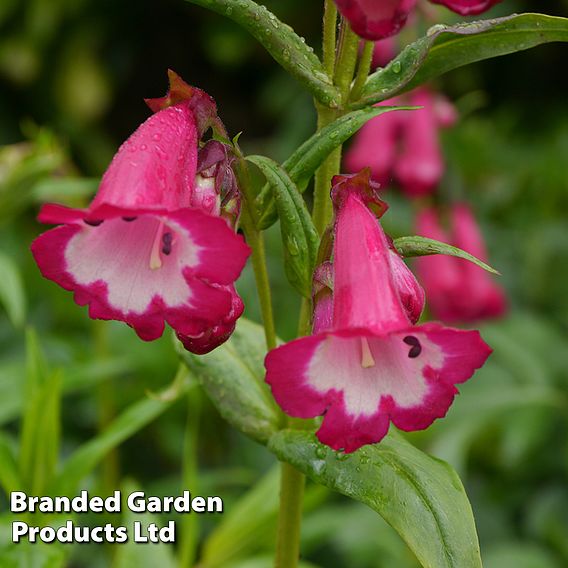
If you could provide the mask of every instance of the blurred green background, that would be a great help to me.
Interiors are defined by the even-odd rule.
[[[40,360],[32,329],[47,361],[47,391],[61,390],[61,431],[45,435],[58,440],[62,458],[95,436],[122,410],[171,384],[178,364],[169,333],[153,344],[142,343],[126,325],[90,321],[67,292],[42,279],[29,253],[30,242],[43,229],[34,221],[40,204],[48,200],[83,205],[96,189],[98,180],[120,143],[150,114],[142,99],[164,94],[168,67],[213,96],[231,135],[242,131],[242,149],[282,160],[315,130],[315,116],[310,96],[281,70],[262,49],[235,24],[180,0],[118,2],[111,0],[0,0],[0,361],[0,462],[17,457],[22,413],[25,409],[31,370]],[[482,335],[495,351],[488,364],[467,384],[445,420],[410,438],[420,447],[451,463],[461,474],[474,508],[486,568],[560,568],[568,566],[568,131],[566,45],[554,44],[452,72],[436,85],[456,102],[462,117],[458,126],[442,135],[448,170],[440,191],[471,201],[486,235],[492,264],[500,271],[512,308],[505,320],[481,324]],[[181,461],[195,450],[200,465],[197,483],[186,461],[185,480],[196,493],[222,495],[227,513],[199,517],[200,544],[237,510],[237,503],[275,462],[264,449],[228,427],[204,397],[192,389],[190,397],[181,397],[126,441],[80,486],[96,492],[139,485],[150,495],[176,495],[183,487]],[[304,558],[314,565],[356,568],[410,568],[418,565],[397,535],[368,508],[310,485],[302,534]],[[0,566],[174,566],[172,548],[118,547],[94,545],[34,547],[33,552],[10,545],[6,493],[0,494]],[[257,521],[221,566],[269,567],[276,516],[277,478],[269,472],[262,494],[253,494],[248,505]],[[277,227],[267,234],[278,331],[285,340],[294,336],[298,301],[283,275]],[[317,48],[320,34],[321,2],[271,0],[264,3]],[[395,191],[389,191],[388,228],[393,236],[412,234],[410,205]],[[533,11],[568,16],[568,1],[517,2],[505,0],[491,14]],[[238,284],[246,303],[246,318],[260,319],[250,266]],[[41,411],[57,413],[57,397]],[[453,21],[449,11],[439,10],[445,21]]]

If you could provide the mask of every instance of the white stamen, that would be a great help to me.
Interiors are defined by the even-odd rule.
[[[375,361],[372,354],[367,338],[361,338],[361,348],[362,352],[361,359],[361,366],[364,368],[369,368],[375,366]]]
[[[162,267],[161,251],[162,243],[162,237],[164,226],[163,221],[160,221],[153,243],[151,252],[149,265],[151,270],[155,270]]]

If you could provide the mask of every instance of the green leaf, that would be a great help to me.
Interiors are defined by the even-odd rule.
[[[15,444],[7,434],[0,432],[0,485],[4,490],[7,495],[13,491],[21,490],[21,480],[18,467]]]
[[[270,436],[278,429],[281,415],[264,381],[264,358],[266,353],[263,327],[241,317],[230,340],[213,351],[205,355],[195,355],[186,351],[178,344],[179,353],[187,366],[196,377],[219,412],[232,426],[261,443],[266,443]]]
[[[2,276],[0,279],[0,301],[3,305],[13,325],[18,328],[23,326],[25,320],[26,308],[26,301],[23,284],[18,267],[10,257],[0,252],[0,273]]]
[[[418,236],[407,236],[394,239],[394,245],[398,252],[404,257],[426,256],[436,254],[443,254],[458,257],[469,261],[489,272],[500,276],[499,272],[479,259],[463,250],[448,244],[429,238]]]
[[[80,483],[98,464],[109,452],[153,421],[174,403],[177,399],[172,396],[155,396],[151,398],[147,397],[131,405],[125,410],[101,433],[80,447],[68,458],[51,487],[49,494],[54,495],[73,495]],[[176,395],[180,396],[196,385],[187,380],[177,382],[179,387]]]
[[[341,145],[354,134],[369,120],[386,112],[397,110],[412,110],[416,107],[404,107],[384,106],[367,108],[355,111],[342,116],[316,133],[299,147],[282,165],[298,188],[300,192],[304,191],[315,172],[332,151]],[[271,187],[267,184],[257,197],[257,208],[260,212],[259,229],[265,229],[271,226],[277,219],[276,209]]]
[[[341,96],[338,90],[327,75],[321,62],[311,47],[306,44],[304,39],[297,35],[292,28],[282,22],[264,6],[256,3],[251,0],[187,0],[190,2],[204,7],[230,18],[247,30],[256,40],[260,42],[275,60],[287,71],[306,86],[320,102],[329,107],[338,108]]]
[[[300,294],[307,298],[311,298],[312,276],[319,247],[319,236],[304,201],[294,183],[284,169],[271,159],[261,156],[250,156],[245,158],[258,167],[266,178],[273,191],[279,218],[284,251],[284,257],[286,273],[289,281]]]
[[[340,454],[319,443],[312,432],[294,430],[281,430],[270,439],[268,446],[280,459],[288,462],[315,481],[356,500],[363,502],[382,516],[402,537],[425,568],[481,568],[480,551],[471,507],[458,476],[448,464],[425,454],[410,444],[398,432],[392,432],[378,444],[364,447],[352,454]]]
[[[438,25],[431,28],[426,36],[409,45],[387,66],[372,74],[366,82],[361,99],[353,104],[354,109],[388,99],[401,92],[411,90],[417,86],[456,68],[479,61],[528,49],[544,43],[560,41],[568,41],[568,19],[539,14],[528,13],[501,18],[451,26]]]
[[[59,448],[60,420],[59,415],[59,408],[61,389],[61,376],[60,372],[51,373],[48,369],[35,332],[30,329],[27,334],[27,366],[25,390],[25,404],[21,432],[19,464],[21,479],[25,489],[34,494],[41,494],[46,486],[51,480],[56,468]]]

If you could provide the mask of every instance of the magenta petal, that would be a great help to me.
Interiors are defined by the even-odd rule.
[[[94,209],[104,204],[127,208],[155,208],[171,210],[189,206],[191,193],[196,172],[198,139],[195,119],[187,103],[181,103],[160,111],[148,118],[121,146],[104,175],[97,193],[90,208]]]
[[[402,303],[412,324],[418,321],[424,308],[425,300],[425,295],[424,290],[398,253],[391,249],[390,256],[393,278],[399,294]]]
[[[459,14],[464,16],[480,14],[488,10],[502,0],[429,0],[436,4],[440,4]]]
[[[387,433],[390,425],[388,415],[379,413],[369,416],[353,416],[348,414],[342,401],[337,401],[326,413],[322,424],[317,433],[319,441],[338,451],[342,450],[346,453],[352,453],[364,445],[380,442]]]
[[[440,350],[441,356],[439,364],[425,367],[423,372],[428,385],[428,392],[419,406],[407,408],[402,408],[391,402],[387,403],[389,414],[393,423],[402,430],[411,431],[424,429],[431,425],[434,420],[445,416],[455,396],[458,392],[454,385],[462,383],[469,379],[485,362],[492,351],[482,339],[478,331],[467,331],[444,327],[436,323],[430,323],[415,327],[412,331],[412,335],[420,338],[424,337],[425,341],[435,346]]]
[[[379,332],[408,325],[409,320],[404,310],[392,277],[389,247],[386,237],[378,220],[355,192],[349,192],[347,188],[337,214],[334,249],[334,329],[341,329],[365,327]]]
[[[307,377],[306,373],[315,351],[324,339],[324,334],[300,338],[270,351],[265,358],[266,376],[266,381],[271,387],[274,398],[284,411],[289,415],[302,418],[311,418],[323,414],[327,407],[328,403],[325,396],[311,388],[306,382]]]
[[[360,36],[369,40],[378,40],[396,34],[405,23],[410,12],[416,4],[416,0],[335,0],[339,11],[349,22],[353,30]]]
[[[237,320],[242,314],[244,310],[244,305],[233,286],[227,287],[227,291],[231,294],[232,300],[231,310],[225,318],[212,327],[206,330],[198,336],[193,337],[179,333],[177,335],[186,350],[196,354],[204,354],[208,353],[228,340],[235,329]]]

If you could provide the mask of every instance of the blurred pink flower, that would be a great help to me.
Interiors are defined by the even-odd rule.
[[[396,98],[379,104],[383,106],[402,105],[420,106],[424,108],[411,111],[392,111],[371,119],[359,130],[345,156],[345,167],[347,171],[354,172],[370,166],[374,180],[384,186],[389,185],[392,179],[397,181],[404,193],[410,197],[428,195],[435,191],[443,176],[445,167],[439,139],[439,131],[442,126],[449,126],[455,123],[457,112],[448,100],[425,87],[421,87],[410,93],[407,99]]]
[[[419,278],[425,289],[428,300],[428,305],[434,318],[447,322],[461,322],[468,323],[501,316],[506,312],[507,304],[504,292],[491,275],[481,268],[466,260],[444,255],[435,255],[416,259]],[[425,209],[420,212],[417,219],[417,234],[451,244],[464,250],[482,260],[487,261],[487,254],[481,233],[470,208],[464,204],[458,204],[451,208],[451,219],[453,230],[451,238],[441,226],[438,214],[434,209]]]

